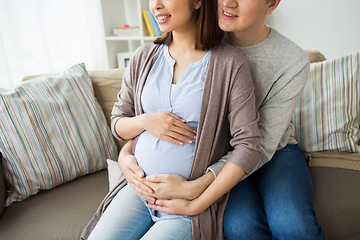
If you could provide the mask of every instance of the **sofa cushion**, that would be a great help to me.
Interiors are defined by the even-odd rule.
[[[90,174],[47,191],[43,191],[21,202],[14,203],[5,210],[0,218],[0,239],[16,239],[39,240],[57,239],[78,240],[83,230],[94,214],[100,203],[108,191],[107,171],[105,170],[92,174]]]
[[[346,56],[317,63],[312,63],[310,69],[310,78],[306,84],[302,98],[295,112],[293,121],[296,129],[296,137],[302,149],[307,152],[322,151],[328,150],[354,152],[360,152],[359,139],[360,92],[360,51]]]
[[[83,64],[77,64],[57,76],[40,77],[23,83],[13,90],[2,90],[0,102],[0,122],[3,127],[0,130],[0,150],[3,154],[3,165],[4,175],[10,187],[10,193],[7,198],[5,205],[9,206],[13,201],[20,201],[42,190],[49,189],[80,176],[106,168],[106,158],[117,159],[117,148],[102,111],[95,97],[90,79]]]
[[[310,170],[312,176],[314,189],[314,207],[320,224],[323,228],[326,234],[327,240],[344,239],[360,239],[360,193],[359,189],[360,183],[360,171],[336,168],[318,167],[311,167]]]
[[[114,104],[117,100],[117,95],[120,90],[122,81],[123,74],[126,68],[120,68],[122,69],[117,69],[90,71],[88,72],[93,86],[95,96],[103,111],[107,122],[110,128],[110,120],[112,109]],[[30,76],[23,77],[23,81],[31,80],[42,75],[32,75]],[[125,144],[114,137],[116,144],[119,150]],[[309,53],[311,56],[316,55],[316,52],[311,51]],[[47,76],[53,76],[53,74],[48,74]]]

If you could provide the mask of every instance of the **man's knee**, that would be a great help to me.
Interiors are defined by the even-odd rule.
[[[251,229],[240,225],[234,224],[227,224],[225,225],[224,226],[224,235],[227,240],[231,240],[252,239],[254,238],[254,235],[249,234],[253,232],[253,230]]]
[[[315,217],[311,216],[295,217],[294,216],[291,218],[285,217],[281,219],[278,219],[269,223],[270,230],[274,239],[283,239],[304,240],[317,239],[321,240],[325,239],[324,233],[321,228],[317,222]]]
[[[238,221],[226,221],[226,219],[224,219],[224,235],[227,240],[264,240],[271,239],[271,233],[270,233],[268,228],[265,224],[254,221],[254,219],[247,221],[243,219],[241,220],[240,221],[241,217],[240,215],[237,220]]]

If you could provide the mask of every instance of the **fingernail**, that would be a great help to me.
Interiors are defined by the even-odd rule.
[[[158,205],[159,203],[159,201],[155,201],[155,204]]]
[[[179,142],[179,145],[183,145],[183,142]]]
[[[191,140],[188,141],[190,145],[192,142]]]
[[[196,130],[193,131],[196,135],[197,131]]]

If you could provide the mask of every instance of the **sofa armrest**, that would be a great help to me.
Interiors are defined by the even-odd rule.
[[[4,205],[7,193],[7,189],[6,186],[3,176],[2,169],[2,156],[0,152],[0,215],[1,215],[4,209]]]

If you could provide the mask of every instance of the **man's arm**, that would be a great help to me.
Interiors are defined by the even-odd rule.
[[[261,138],[261,146],[262,154],[260,162],[256,166],[250,173],[245,175],[244,178],[256,171],[271,159],[280,146],[288,144],[282,140],[289,136],[283,136],[290,133],[286,132],[292,119],[294,110],[297,106],[307,79],[309,70],[308,58],[306,56],[298,59],[290,68],[281,75],[272,88],[271,91],[266,94],[268,97],[265,103],[261,105],[259,109],[258,109],[260,117],[259,126]],[[217,162],[210,166],[208,170],[213,172],[215,177],[216,177],[224,166],[231,153],[230,151],[228,154],[223,157]]]
[[[188,181],[182,177],[178,175],[168,174],[159,174],[153,175],[146,177],[146,181],[143,183],[145,184],[153,189],[155,193],[147,194],[146,191],[136,191],[138,195],[145,197],[150,196],[157,199],[177,199],[175,198],[191,200],[196,198],[200,196],[215,179],[213,173],[209,172],[194,180]]]
[[[202,194],[197,198],[193,200],[178,199],[166,200],[162,199],[158,200],[154,203],[149,202],[147,205],[155,210],[165,212],[169,214],[192,215],[196,215],[201,213],[211,205],[218,199],[233,188],[241,179],[245,175],[245,171],[243,170],[237,165],[231,162],[228,162],[221,171],[218,176]]]

